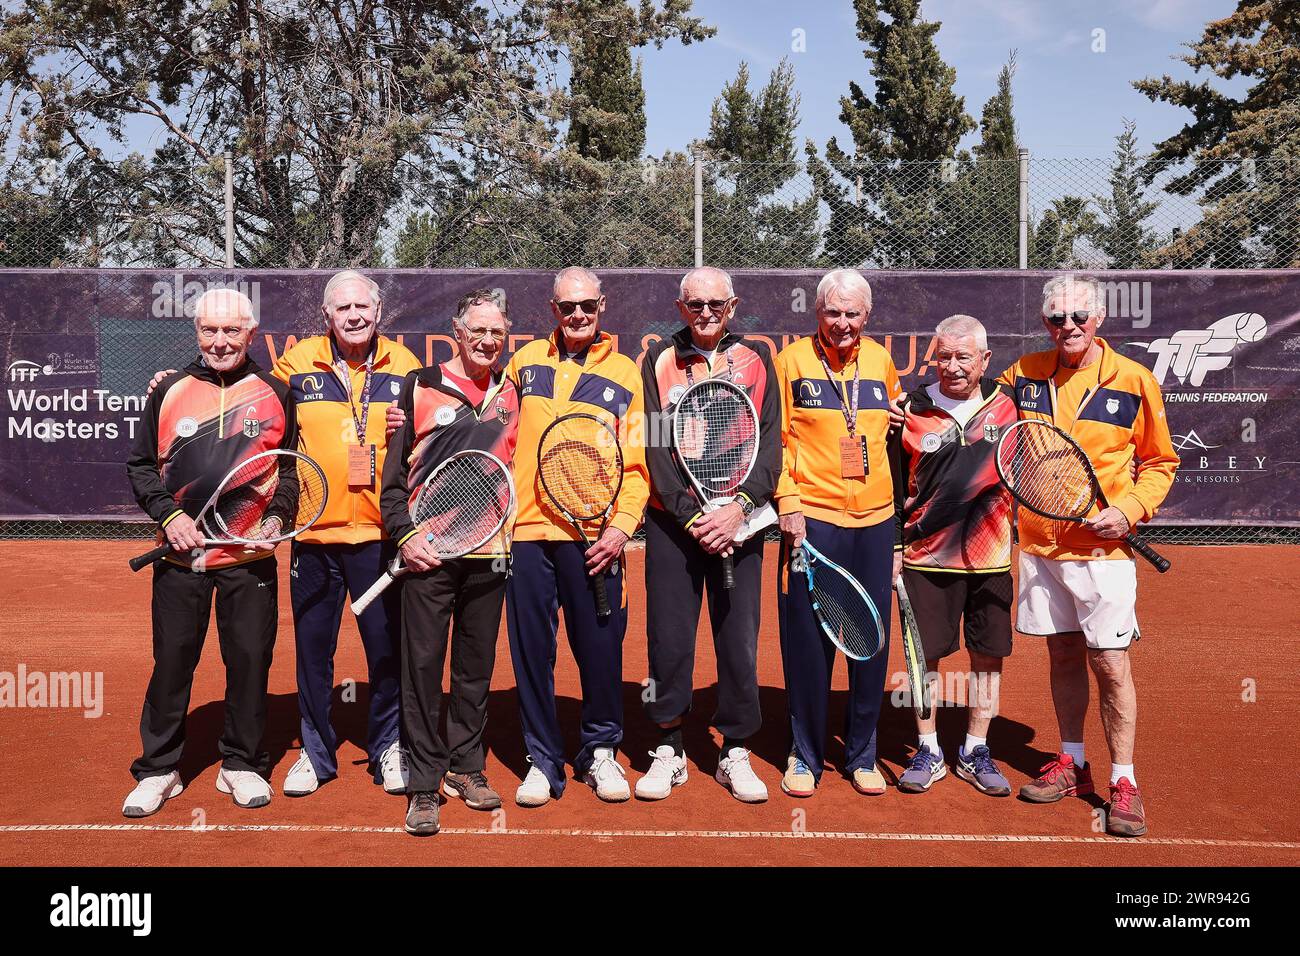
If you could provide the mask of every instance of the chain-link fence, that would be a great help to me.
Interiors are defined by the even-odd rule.
[[[237,155],[191,171],[187,178],[153,182],[142,168],[123,176],[70,181],[55,164],[9,166],[0,173],[0,267],[277,268],[553,268],[576,263],[609,268],[685,268],[698,261],[733,268],[825,268],[842,265],[887,269],[1283,268],[1300,266],[1300,160],[1243,160],[1165,168],[1107,158],[954,159],[938,163],[863,164],[834,168],[821,162],[735,163],[672,154],[665,160],[503,176],[481,184],[429,187],[430,175],[393,175],[377,185],[370,170],[281,169],[277,194],[269,196],[263,174]],[[0,538],[146,537],[153,527],[145,523],[0,521]],[[1151,527],[1155,540],[1173,543],[1300,542],[1300,528],[1278,527]],[[100,328],[104,354],[152,355],[163,368],[169,347],[188,340],[158,323]]]
[[[239,157],[223,160],[191,171],[186,179],[154,183],[140,170],[132,177],[69,182],[54,165],[10,165],[0,180],[0,267],[225,267],[246,268],[362,267],[551,268],[579,262],[595,267],[686,267],[697,261],[739,268],[817,268],[844,265],[891,269],[1284,268],[1300,266],[1300,160],[1240,160],[1162,168],[1138,159],[1125,164],[1109,158],[952,159],[937,163],[864,164],[835,169],[823,163],[734,163],[672,155],[663,160],[506,175],[482,183],[429,186],[429,176],[387,176],[378,186],[368,170],[291,169],[270,194],[261,172]]]

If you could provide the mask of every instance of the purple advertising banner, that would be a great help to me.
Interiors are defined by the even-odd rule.
[[[253,299],[260,322],[252,354],[265,366],[297,339],[323,331],[319,300],[329,273],[99,270],[36,271],[0,270],[0,365],[5,371],[5,429],[0,471],[0,518],[143,519],[127,484],[124,465],[153,371],[180,366],[194,357],[193,304],[208,287],[239,287]],[[1151,369],[1162,387],[1181,468],[1156,524],[1300,524],[1300,417],[1295,413],[1300,373],[1300,272],[1231,271],[1103,273],[1109,304],[1101,335],[1116,349]],[[935,378],[933,327],[954,312],[975,315],[988,328],[994,375],[1021,354],[1050,346],[1039,316],[1042,286],[1050,274],[1034,272],[868,272],[875,302],[866,331],[889,350],[908,389]],[[450,316],[464,291],[500,286],[508,293],[512,326],[509,349],[551,331],[551,274],[533,271],[374,270],[384,296],[382,323],[385,334],[400,339],[427,363],[451,356]],[[608,307],[603,326],[632,358],[681,325],[675,305],[681,270],[601,270]],[[732,329],[768,338],[776,349],[813,329],[817,271],[737,271],[733,274],[740,303]]]

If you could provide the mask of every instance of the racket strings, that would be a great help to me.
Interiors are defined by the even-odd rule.
[[[719,385],[715,388],[699,386],[687,395],[675,413],[674,439],[685,468],[698,483],[715,497],[732,496],[747,475],[757,447],[757,423],[749,405],[733,389]]]
[[[284,537],[311,526],[323,512],[328,492],[327,481],[319,466],[304,457],[286,452],[256,455],[227,476],[214,507],[215,523],[223,535],[250,540],[261,540]],[[277,494],[286,480],[290,483],[287,496],[283,497],[284,510],[267,512],[276,505]]]
[[[847,654],[859,659],[868,658],[875,655],[881,647],[882,639],[877,623],[878,617],[864,599],[862,595],[844,575],[830,568],[816,569],[815,565],[810,571],[813,575],[810,591],[813,601],[832,637]]]
[[[483,456],[469,455],[447,461],[420,490],[411,508],[412,521],[420,531],[432,536],[431,545],[440,556],[457,556],[474,550],[492,537],[508,516],[512,502],[508,476],[498,463]]]
[[[263,518],[279,486],[280,476],[280,463],[275,456],[258,456],[249,460],[228,475],[217,498],[213,511],[215,522],[221,533],[228,536],[255,540],[268,536],[263,529]]]
[[[1091,473],[1078,448],[1050,427],[1017,427],[1013,440],[1004,442],[999,451],[1001,470],[1016,497],[1029,508],[1065,519],[1084,516],[1091,507],[1094,495]]]
[[[602,448],[596,430],[592,429],[590,435],[564,434],[550,434],[540,454],[539,473],[546,490],[564,510],[580,520],[591,520],[601,515],[617,494],[620,480],[620,465],[616,447]]]

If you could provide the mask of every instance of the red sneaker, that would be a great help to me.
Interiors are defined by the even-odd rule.
[[[1107,819],[1106,832],[1112,835],[1123,837],[1135,837],[1144,835],[1147,831],[1143,802],[1139,791],[1127,777],[1121,777],[1110,789],[1111,799],[1107,809]]]
[[[1022,799],[1035,803],[1054,803],[1068,796],[1085,796],[1095,793],[1088,763],[1078,768],[1070,755],[1059,752],[1053,760],[1041,768],[1039,777],[1021,787],[1019,793]]]

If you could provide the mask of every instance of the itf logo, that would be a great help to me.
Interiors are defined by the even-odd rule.
[[[1239,313],[1224,317],[1203,330],[1183,330],[1145,345],[1133,343],[1157,355],[1153,373],[1159,383],[1164,385],[1166,373],[1171,373],[1181,385],[1202,386],[1208,372],[1225,369],[1230,365],[1233,351],[1239,344],[1259,341],[1267,333],[1267,323],[1261,315],[1256,313]]]

